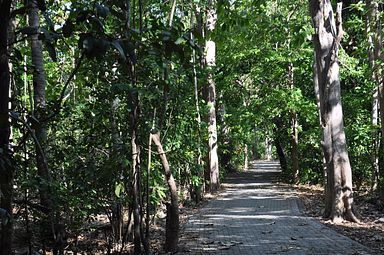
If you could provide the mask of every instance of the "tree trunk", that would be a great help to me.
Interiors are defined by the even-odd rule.
[[[158,153],[161,160],[164,171],[165,176],[170,191],[171,203],[167,207],[166,237],[165,248],[166,252],[176,252],[178,247],[179,229],[179,219],[178,196],[176,183],[174,179],[165,153],[162,146],[160,139],[160,135],[160,133],[152,134],[152,139],[157,148]]]
[[[276,151],[280,164],[283,174],[286,175],[288,171],[288,166],[286,156],[282,145],[280,141],[281,134],[280,134],[283,127],[282,126],[281,119],[279,118],[275,118],[274,121],[274,125],[275,125],[273,129],[274,137],[273,141]]]
[[[131,108],[130,117],[131,151],[132,159],[133,181],[133,204],[134,226],[134,254],[141,254],[141,216],[141,212],[140,191],[141,181],[140,158],[140,154],[138,142],[138,132],[139,110],[139,100],[137,91],[132,91],[130,100]],[[131,66],[131,72],[132,84],[133,88],[136,88],[135,77],[135,73],[134,66]]]
[[[196,68],[196,51],[194,48],[192,51],[192,57],[191,59],[193,67],[193,74],[194,92],[195,100],[196,114],[197,136],[197,156],[196,163],[199,168],[198,176],[201,178],[203,184],[202,187],[202,192],[204,193],[205,192],[204,187],[204,183],[205,183],[203,166],[202,162],[201,137],[201,118],[199,98],[199,87],[198,76]],[[201,187],[197,186],[199,187],[193,187],[192,186],[193,190],[192,192],[196,195],[195,196],[196,203],[199,203],[201,196]],[[194,27],[194,15],[192,11],[191,15],[191,19],[190,21],[191,27]],[[194,39],[194,35],[192,31],[190,34],[192,40]]]
[[[137,255],[141,254],[142,221],[141,216],[141,199],[140,188],[141,184],[140,153],[140,149],[138,141],[138,133],[139,111],[139,97],[138,92],[134,90],[137,88],[136,79],[137,79],[136,74],[135,65],[128,59],[126,63],[127,64],[128,72],[130,77],[133,90],[130,92],[128,104],[130,107],[130,127],[131,149],[132,171],[133,180],[132,181],[132,191],[133,199],[132,203],[133,209],[133,230],[134,254]],[[131,15],[131,0],[126,0],[126,36],[129,40],[129,32],[131,28],[131,19],[133,15]],[[133,16],[133,25],[135,20]]]
[[[120,99],[115,95],[111,102],[111,112],[110,116],[111,126],[111,131],[112,143],[113,145],[111,154],[113,155],[113,160],[119,160],[119,168],[117,169],[118,173],[119,181],[121,184],[123,181],[123,175],[125,171],[124,162],[121,161],[124,156],[123,143],[118,127],[118,123],[117,114],[120,103]],[[112,222],[111,222],[113,234],[114,234],[115,241],[121,243],[122,239],[123,221],[123,205],[118,197],[114,203],[112,207]]]
[[[321,118],[323,130],[323,151],[326,156],[328,183],[330,192],[326,195],[332,203],[328,203],[326,210],[330,212],[328,216],[333,222],[339,222],[344,219],[352,221],[358,221],[354,215],[352,209],[353,203],[352,180],[352,172],[349,160],[344,129],[340,90],[340,85],[338,55],[339,46],[343,33],[341,25],[341,17],[342,3],[338,3],[337,10],[336,23],[334,17],[332,6],[330,0],[320,1],[316,0],[312,0],[310,8],[315,33],[313,38],[314,44],[316,67],[317,74],[313,74],[318,80],[319,95],[320,97]]]
[[[299,182],[299,167],[298,148],[298,126],[297,113],[292,111],[291,116],[291,130],[292,128],[291,135],[291,153],[292,167],[292,171],[294,182],[297,183]]]
[[[37,120],[43,119],[46,109],[46,103],[45,94],[46,82],[44,66],[42,43],[38,38],[38,34],[33,34],[31,38],[32,63],[34,67],[33,77],[34,99],[34,115]],[[41,204],[47,208],[51,208],[51,204],[48,193],[49,174],[47,166],[47,157],[45,150],[47,139],[46,128],[42,122],[36,124],[35,133],[38,142],[43,151],[43,155],[36,144],[36,157],[38,173],[44,184],[40,187],[40,196]],[[32,5],[29,17],[30,26],[39,29],[39,16],[38,14],[39,10],[37,4],[37,0],[31,2]]]
[[[53,208],[53,201],[50,194],[50,175],[48,167],[46,150],[47,144],[47,132],[45,124],[41,120],[45,118],[46,114],[46,80],[44,66],[42,43],[38,34],[33,34],[31,37],[31,41],[32,63],[34,67],[33,78],[34,100],[34,117],[38,120],[34,129],[36,138],[35,144],[37,173],[42,182],[39,185],[40,202],[42,206],[46,208],[48,212],[47,218],[43,220],[41,228],[41,233],[43,241],[48,240],[46,239],[55,241],[55,224]],[[29,15],[29,25],[39,31],[40,24],[39,19],[39,10],[37,0],[33,0],[31,3],[31,9]]]
[[[13,181],[13,176],[14,172],[12,160],[12,152],[9,145],[10,129],[10,125],[8,111],[10,84],[8,48],[8,30],[11,4],[12,0],[4,0],[0,2],[0,170],[1,174],[0,183],[0,207],[1,213],[0,254],[5,255],[10,255],[12,251],[13,224],[12,217]]]
[[[248,170],[249,166],[248,150],[248,146],[246,143],[244,146],[244,170]]]
[[[379,101],[380,103],[379,88],[381,83],[380,79],[381,75],[381,70],[380,65],[376,63],[380,59],[382,46],[381,39],[381,35],[380,16],[378,2],[377,0],[367,0],[366,5],[368,10],[367,15],[366,24],[368,43],[368,52],[370,68],[372,72],[372,80],[375,84],[375,87],[373,91],[372,104],[372,113],[371,117],[372,131],[372,148],[371,152],[372,158],[372,190],[376,190],[379,180],[379,158],[380,138],[379,129],[377,128],[379,124]]]
[[[265,159],[269,161],[272,160],[272,150],[270,138],[267,135],[265,138]]]
[[[209,135],[208,140],[209,152],[208,158],[209,162],[210,182],[210,192],[215,192],[219,189],[220,185],[220,179],[219,172],[217,135],[216,114],[216,87],[213,75],[213,69],[215,65],[215,59],[216,49],[215,42],[209,38],[206,42],[205,48],[206,52],[205,60],[208,71],[207,84],[207,101],[209,110],[208,115],[208,133]],[[216,20],[217,22],[216,4],[216,0],[208,0],[207,19],[206,26],[208,33],[208,37],[212,33],[215,28]]]
[[[299,182],[299,160],[298,155],[299,157],[298,148],[298,124],[297,113],[293,110],[290,111],[291,119],[291,151],[292,169],[292,173],[295,184]],[[288,68],[288,81],[290,89],[293,93],[294,87],[294,81],[293,64],[294,63],[290,62]]]

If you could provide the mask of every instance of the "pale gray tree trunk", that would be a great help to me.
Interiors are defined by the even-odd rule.
[[[219,167],[218,156],[218,143],[216,117],[216,87],[213,75],[213,69],[215,65],[216,51],[216,43],[212,40],[211,35],[215,28],[217,20],[217,15],[216,10],[217,6],[216,0],[208,0],[207,19],[206,24],[207,34],[207,38],[205,48],[206,54],[205,56],[206,66],[208,70],[207,85],[207,100],[209,112],[208,113],[208,133],[209,135],[208,140],[209,152],[208,160],[209,158],[210,181],[210,191],[215,192],[219,189],[220,185]]]
[[[197,64],[196,50],[193,48],[191,59],[193,67],[192,66],[193,76],[194,90],[195,104],[196,114],[197,136],[197,157],[196,162],[199,168],[198,176],[202,179],[202,183],[205,183],[203,166],[202,162],[201,137],[201,116],[199,99],[199,84],[197,70],[196,66]],[[193,193],[193,196],[198,204],[200,202],[201,194],[205,192],[204,185],[200,186],[195,187],[191,187],[192,189],[191,193]],[[194,28],[195,22],[195,16],[193,12],[195,6],[192,4],[192,9],[190,21],[190,26]],[[194,40],[194,35],[192,30],[190,34],[192,40]]]
[[[338,3],[336,21],[330,0],[319,1],[317,0],[311,0],[310,4],[310,8],[313,24],[315,31],[313,38],[315,54],[316,74],[314,75],[318,80],[319,97],[320,101],[321,119],[323,131],[323,149],[327,164],[327,187],[327,198],[326,211],[330,219],[335,222],[339,222],[344,219],[352,221],[358,221],[354,215],[352,209],[353,203],[352,180],[352,171],[349,160],[343,122],[343,115],[341,102],[338,52],[343,33],[341,25],[341,16],[342,4]]]
[[[380,135],[378,127],[379,123],[379,110],[380,94],[379,92],[381,84],[381,66],[376,62],[380,59],[381,55],[382,44],[381,39],[381,31],[380,18],[379,5],[377,0],[367,0],[366,5],[368,10],[367,15],[367,24],[366,24],[368,43],[368,52],[370,68],[372,72],[372,80],[375,84],[372,95],[372,112],[371,116],[372,132],[372,148],[371,152],[372,158],[372,166],[373,170],[372,177],[372,190],[376,190],[379,180],[379,157],[380,139]]]
[[[10,149],[9,138],[11,132],[8,111],[10,84],[8,48],[8,30],[10,18],[11,0],[0,1],[0,170],[2,173],[0,180],[0,213],[1,217],[0,236],[0,254],[4,255],[8,255],[12,254],[13,227],[12,214],[13,184],[13,179],[14,169],[12,159],[12,152]]]
[[[248,146],[246,143],[244,146],[244,170],[248,170],[249,168],[249,160],[248,153],[249,155],[248,150]]]
[[[167,183],[170,191],[170,195],[171,201],[167,206],[166,236],[166,240],[165,247],[166,252],[176,252],[178,247],[179,233],[179,218],[178,197],[177,186],[173,176],[165,153],[162,146],[159,133],[154,133],[156,134],[151,134],[152,140],[157,147],[157,151],[160,157]]]
[[[54,206],[50,186],[51,180],[47,161],[47,132],[46,125],[44,122],[46,115],[46,81],[42,43],[38,34],[33,34],[31,37],[31,46],[33,70],[33,77],[34,107],[33,112],[34,116],[37,120],[36,126],[34,130],[36,138],[35,144],[37,173],[41,180],[39,187],[40,203],[47,211],[47,217],[42,221],[41,232],[43,243],[47,240],[54,241],[54,252],[58,252],[61,248],[60,242],[63,240],[55,239],[63,234],[56,235],[56,221],[54,217]],[[39,31],[40,27],[39,14],[39,9],[37,0],[32,0],[29,16],[29,25],[35,29],[35,31]]]
[[[120,183],[124,182],[123,181],[123,176],[126,169],[122,160],[124,157],[123,141],[119,131],[118,124],[118,111],[120,103],[120,99],[116,95],[111,101],[111,115],[110,113],[111,130],[112,144],[113,144],[111,153],[114,159],[120,161],[118,170],[117,168]],[[114,235],[115,241],[121,243],[122,239],[123,219],[123,205],[118,197],[112,206],[112,222],[111,220],[112,230]]]
[[[42,43],[37,34],[32,34],[31,39],[32,63],[34,68],[33,75],[34,103],[34,115],[37,120],[41,120],[44,118],[46,111],[46,80],[44,66]],[[49,210],[52,208],[51,202],[49,196],[49,171],[47,165],[46,145],[47,143],[47,132],[44,123],[40,122],[35,129],[35,134],[39,145],[36,145],[36,157],[38,173],[39,177],[44,181],[40,188],[40,196],[41,204]],[[31,10],[29,14],[29,20],[30,26],[35,28],[37,32],[40,26],[39,17],[39,12],[37,0],[33,0],[31,3]],[[40,146],[42,151],[37,147]]]
[[[291,123],[291,154],[292,168],[292,172],[295,183],[299,183],[299,161],[298,142],[299,144],[298,137],[298,116],[296,112],[297,111],[292,110],[290,111]],[[294,81],[293,64],[291,61],[288,66],[288,81],[291,92],[292,91],[294,90]]]

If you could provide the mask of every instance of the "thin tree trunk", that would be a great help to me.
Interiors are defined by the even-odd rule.
[[[380,112],[381,132],[381,136],[379,148],[379,170],[380,178],[384,178],[384,84],[382,83],[379,87],[379,94]],[[384,201],[384,185],[383,181],[379,183],[379,187],[382,201],[383,199]]]
[[[272,150],[270,138],[267,135],[265,138],[265,159],[269,161],[272,159]]]
[[[130,96],[128,105],[130,105],[130,125],[131,147],[132,171],[133,181],[132,179],[133,209],[133,230],[134,254],[137,255],[141,254],[141,239],[142,235],[141,230],[142,228],[141,215],[140,188],[140,181],[141,177],[140,164],[140,155],[138,139],[139,106],[139,96],[137,91],[131,90]],[[129,34],[128,32],[131,28],[131,0],[126,0],[126,36],[129,40]],[[127,60],[128,72],[130,76],[131,80],[132,88],[134,89],[137,87],[136,82],[136,72],[134,63]],[[133,19],[134,22],[134,16]]]
[[[50,175],[47,160],[46,148],[47,146],[47,132],[45,124],[44,122],[37,123],[35,128],[36,144],[35,143],[36,151],[36,162],[38,175],[42,181],[39,186],[40,200],[41,205],[47,209],[48,213],[47,218],[42,222],[41,231],[43,242],[48,238],[55,242],[54,248],[55,252],[60,252],[55,249],[59,249],[55,232],[56,225],[54,217],[53,201],[51,197],[50,184]],[[42,43],[38,34],[33,34],[31,37],[31,41],[32,63],[34,67],[33,78],[34,104],[34,116],[38,121],[44,119],[46,115],[46,80],[44,66]],[[38,31],[40,26],[39,17],[39,10],[37,0],[33,0],[31,3],[31,9],[29,15],[29,25]]]
[[[202,187],[202,191],[200,187],[193,187],[194,190],[196,203],[199,203],[201,196],[201,192],[205,193],[204,186],[205,188],[204,182],[205,184],[204,172],[202,163],[201,138],[201,117],[199,99],[199,87],[198,76],[196,68],[196,51],[194,48],[192,51],[192,55],[193,75],[194,91],[195,101],[196,113],[197,135],[197,157],[196,162],[199,168],[199,170],[198,174],[201,179],[203,184]],[[194,27],[194,16],[192,11],[191,15],[191,19],[190,21],[191,27]],[[194,35],[191,31],[190,35],[192,40],[194,39]]]
[[[216,46],[214,41],[210,38],[211,34],[215,28],[217,20],[216,5],[216,0],[208,0],[207,18],[206,27],[209,34],[205,47],[206,53],[205,60],[208,71],[207,84],[207,101],[209,110],[208,115],[208,145],[209,155],[208,155],[210,175],[210,192],[215,192],[219,189],[220,185],[219,167],[218,156],[218,146],[216,116],[216,87],[213,75],[213,69],[215,65],[216,51]]]
[[[122,149],[123,143],[119,132],[118,125],[117,114],[120,103],[119,97],[115,96],[111,102],[111,112],[110,116],[111,126],[111,134],[113,147],[112,148],[112,155],[115,160],[119,160],[124,154],[123,147]],[[115,240],[120,244],[122,240],[123,224],[123,205],[118,197],[113,204],[112,209],[112,220],[111,224]],[[124,163],[120,162],[118,170],[119,182],[122,183],[123,181],[123,175],[125,171]]]
[[[10,87],[9,63],[8,54],[8,30],[11,4],[12,0],[4,0],[0,2],[0,163],[0,171],[3,173],[0,181],[0,205],[2,222],[0,236],[0,254],[5,255],[10,255],[12,252],[13,229],[12,212],[13,186],[13,176],[14,172],[12,160],[12,152],[9,147],[10,125],[8,114],[9,95]]]
[[[378,128],[379,122],[379,104],[380,100],[379,91],[379,87],[381,83],[380,79],[381,75],[381,70],[380,65],[376,63],[380,59],[382,46],[381,39],[381,34],[380,17],[379,8],[377,0],[367,0],[366,5],[368,10],[367,15],[367,24],[366,24],[368,43],[368,52],[370,68],[372,72],[372,80],[376,85],[373,91],[372,104],[372,113],[371,117],[372,131],[372,148],[371,152],[372,158],[372,190],[376,190],[379,180],[379,156],[380,140],[380,136]]]
[[[293,178],[295,183],[299,183],[299,160],[298,155],[299,157],[298,148],[298,122],[297,113],[293,110],[292,109],[290,113],[291,117],[291,150],[292,170]],[[290,62],[288,68],[288,81],[290,89],[293,93],[294,87],[294,81],[293,64],[294,63]]]
[[[292,111],[291,116],[291,126],[292,130],[291,137],[291,153],[292,167],[292,171],[294,182],[297,183],[299,182],[299,171],[298,144],[298,126],[297,113]]]
[[[140,203],[140,174],[141,176],[140,167],[139,148],[137,138],[138,140],[138,126],[137,128],[138,120],[138,96],[136,92],[132,92],[131,99],[131,111],[130,115],[131,135],[131,148],[133,176],[133,201],[134,207],[133,211],[134,219],[134,254],[141,254],[141,223],[140,210],[141,212]]]
[[[354,221],[358,221],[354,215],[352,209],[353,204],[352,181],[352,171],[349,160],[344,129],[342,108],[341,104],[339,71],[338,54],[339,45],[343,34],[341,17],[342,3],[338,3],[337,10],[336,23],[335,21],[331,1],[329,0],[322,1],[312,0],[310,8],[315,31],[314,42],[316,69],[317,74],[313,75],[318,79],[318,84],[320,100],[321,115],[323,130],[323,149],[327,162],[327,172],[328,180],[327,185],[330,185],[330,193],[325,195],[329,196],[331,202],[327,205],[326,211],[331,211],[329,216],[334,222],[338,222],[344,219]]]
[[[248,146],[246,143],[244,146],[244,170],[248,170],[249,166],[248,150]]]
[[[158,153],[161,160],[164,172],[169,189],[170,190],[171,202],[167,207],[166,237],[165,250],[168,252],[176,252],[178,247],[179,231],[179,219],[178,196],[176,183],[174,179],[165,153],[162,146],[159,133],[155,133],[157,134],[152,134],[152,139],[157,148]]]
[[[288,168],[287,161],[283,147],[280,141],[280,134],[282,127],[281,121],[279,118],[275,118],[274,122],[275,126],[273,129],[274,137],[273,141],[280,164],[283,174],[287,174]]]

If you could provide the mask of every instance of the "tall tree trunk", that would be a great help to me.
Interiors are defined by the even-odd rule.
[[[367,15],[367,24],[366,24],[368,43],[368,52],[370,68],[372,72],[372,80],[375,84],[375,87],[373,91],[372,104],[372,113],[371,117],[372,131],[372,149],[371,153],[372,157],[372,171],[373,169],[372,178],[372,190],[376,190],[379,180],[379,158],[380,138],[379,129],[377,128],[379,124],[379,103],[380,101],[379,90],[381,82],[381,66],[376,62],[380,59],[381,55],[382,44],[381,39],[381,31],[380,20],[379,5],[377,0],[367,0],[366,5],[368,10]]]
[[[290,113],[291,117],[291,153],[292,169],[292,173],[295,184],[299,182],[299,166],[298,139],[298,122],[297,113],[293,110],[292,109]],[[294,81],[293,64],[291,61],[288,66],[288,81],[290,89],[293,93],[294,87]]]
[[[120,99],[115,95],[111,102],[111,115],[110,113],[111,131],[112,143],[113,145],[111,154],[113,155],[113,159],[120,161],[119,166],[117,170],[118,172],[119,184],[123,182],[123,176],[125,171],[124,162],[121,161],[124,156],[123,142],[118,128],[118,120],[117,116],[118,110],[120,103]],[[115,198],[115,201],[112,207],[112,222],[111,222],[113,234],[114,234],[115,241],[121,243],[122,239],[123,219],[123,205],[119,198]]]
[[[14,170],[12,160],[12,152],[9,145],[10,129],[10,125],[8,111],[10,84],[8,48],[8,31],[10,15],[11,0],[4,0],[0,2],[0,170],[1,174],[0,183],[0,209],[1,215],[0,250],[0,254],[5,255],[10,255],[12,252],[13,229],[12,212],[13,184],[13,178]]]
[[[321,142],[323,154],[322,160],[323,174],[325,190],[325,208],[324,215],[330,215],[331,203],[331,186],[327,184],[331,182],[327,181],[329,177],[327,169],[327,164],[330,160],[330,152],[326,150],[331,146],[326,146],[326,142],[325,138],[327,129],[323,126],[322,121],[323,104],[320,100],[319,75],[317,69],[317,65],[316,61],[317,57],[316,51],[314,51],[313,72],[313,77],[315,94],[319,117],[319,123],[322,131]]]
[[[32,63],[34,67],[33,77],[34,99],[34,115],[38,120],[42,119],[46,109],[46,96],[45,98],[46,82],[43,55],[42,43],[39,39],[38,34],[33,34],[31,38]],[[40,146],[43,150],[44,154],[42,155],[40,150],[36,148],[36,158],[39,177],[46,183],[49,183],[49,173],[47,167],[47,156],[45,152],[45,148],[47,139],[46,128],[42,123],[39,122],[35,130],[35,134]],[[29,18],[30,26],[39,29],[39,18],[37,0],[33,0]],[[47,208],[51,207],[47,187],[40,187],[40,194],[41,204]]]
[[[319,1],[317,0],[311,0],[310,5],[310,9],[315,33],[313,37],[315,56],[317,74],[313,75],[318,79],[319,94],[320,98],[321,118],[323,130],[323,151],[326,156],[328,180],[327,185],[330,185],[330,193],[325,195],[329,196],[331,203],[327,204],[326,210],[331,213],[326,216],[335,222],[339,222],[344,219],[352,221],[358,221],[354,215],[352,209],[353,203],[352,180],[352,171],[349,160],[344,129],[342,107],[341,103],[338,52],[340,43],[343,33],[341,25],[342,23],[341,17],[342,3],[338,3],[337,8],[336,23],[330,0]]]
[[[35,128],[36,144],[35,143],[36,153],[36,162],[38,175],[41,180],[39,187],[40,201],[41,205],[46,208],[48,213],[47,218],[43,220],[41,232],[43,240],[55,240],[55,225],[53,207],[53,201],[50,194],[50,175],[48,167],[46,150],[47,144],[47,132],[45,124],[41,120],[45,118],[46,114],[46,80],[44,66],[42,43],[38,34],[33,34],[31,37],[31,41],[32,63],[34,67],[33,78],[34,100],[34,116],[38,121]],[[40,24],[39,19],[39,10],[37,0],[33,0],[31,3],[31,9],[29,15],[29,25],[39,31]]]
[[[129,60],[127,60],[128,73],[129,73],[133,90],[131,90],[128,104],[130,107],[130,125],[131,147],[132,173],[133,178],[132,182],[133,206],[133,230],[134,254],[137,255],[141,254],[142,249],[141,248],[142,227],[141,214],[140,188],[141,184],[140,156],[140,152],[138,140],[138,133],[139,111],[139,97],[138,92],[134,90],[137,89],[135,64]],[[131,28],[131,0],[126,0],[126,36],[129,40],[129,32]],[[134,17],[132,23],[134,25]]]
[[[160,139],[160,133],[156,133],[152,135],[152,139],[157,148],[158,153],[161,160],[165,175],[168,186],[170,191],[171,203],[167,207],[166,237],[165,250],[168,252],[176,252],[178,247],[179,231],[179,219],[178,196],[176,183],[174,179],[165,153],[162,146]]]
[[[197,62],[196,55],[196,51],[194,48],[192,51],[192,55],[191,59],[193,67],[193,74],[194,92],[196,112],[197,137],[197,156],[196,163],[199,168],[198,173],[199,177],[203,180],[202,190],[200,186],[194,187],[192,192],[195,194],[196,203],[199,203],[201,198],[201,192],[205,193],[204,187],[204,183],[205,183],[203,166],[202,162],[201,137],[201,118],[199,98],[199,84],[197,70],[196,66]],[[194,27],[194,18],[195,16],[193,12],[191,12],[191,18],[190,23],[191,27]],[[192,31],[190,34],[192,40],[194,39],[194,35]],[[194,6],[192,3],[192,11]]]
[[[141,254],[141,224],[140,191],[141,178],[140,161],[140,154],[138,142],[138,131],[139,109],[139,100],[137,92],[133,91],[131,93],[130,104],[131,102],[130,123],[131,147],[132,164],[133,176],[133,204],[134,226],[134,254]],[[132,66],[131,75],[133,81],[135,78],[135,73],[134,66]],[[132,81],[133,88],[136,88],[136,83]]]
[[[210,191],[215,192],[219,189],[220,185],[218,154],[216,114],[216,87],[213,75],[213,69],[215,65],[216,46],[214,41],[211,39],[211,35],[215,27],[217,21],[216,4],[216,0],[209,0],[208,3],[207,16],[206,27],[208,34],[208,38],[205,45],[206,57],[205,55],[206,66],[208,70],[207,85],[207,101],[209,110],[208,115],[208,130],[209,138],[208,136],[209,155],[208,155],[210,175]]]

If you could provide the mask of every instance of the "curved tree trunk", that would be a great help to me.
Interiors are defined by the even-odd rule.
[[[314,84],[318,83],[320,101],[321,121],[323,132],[323,149],[326,160],[327,168],[327,198],[326,211],[330,213],[327,217],[331,218],[334,222],[338,222],[342,220],[358,221],[354,215],[352,209],[353,202],[352,181],[352,171],[348,155],[343,122],[343,115],[341,101],[338,54],[339,46],[343,33],[341,25],[341,10],[342,4],[338,3],[337,10],[336,23],[330,0],[319,1],[317,0],[311,0],[310,9],[315,33],[313,38],[315,53],[316,74],[313,76],[318,79]]]
[[[4,0],[0,2],[0,170],[1,174],[0,183],[0,219],[1,223],[0,228],[0,254],[5,255],[10,255],[12,252],[12,240],[13,234],[12,211],[13,185],[13,176],[14,172],[12,160],[12,152],[9,147],[10,125],[8,111],[10,84],[8,49],[8,32],[11,4],[12,0]]]
[[[173,176],[165,153],[162,146],[160,139],[160,133],[151,134],[152,139],[157,148],[158,153],[161,161],[168,186],[170,191],[171,203],[167,207],[166,237],[165,248],[166,252],[176,252],[178,247],[179,231],[179,216],[178,199],[177,186]]]

